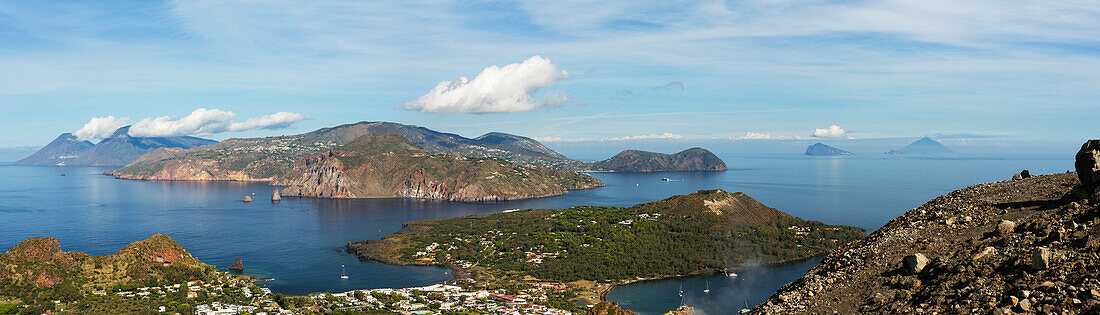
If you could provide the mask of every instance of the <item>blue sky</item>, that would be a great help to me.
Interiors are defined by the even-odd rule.
[[[74,132],[96,117],[112,116],[132,122],[164,116],[185,117],[200,107],[234,113],[233,123],[284,111],[310,117],[281,129],[235,128],[207,129],[199,135],[215,139],[297,133],[344,123],[381,120],[420,125],[472,137],[491,131],[514,133],[554,143],[667,137],[678,141],[755,138],[813,139],[814,130],[836,126],[844,132],[824,134],[826,139],[914,137],[933,133],[948,141],[986,141],[1000,143],[1051,141],[1079,142],[1100,136],[1100,87],[1100,7],[1089,1],[704,1],[700,2],[580,1],[449,2],[277,1],[211,1],[120,1],[74,2],[0,1],[0,134],[0,147],[41,146],[63,132]]]

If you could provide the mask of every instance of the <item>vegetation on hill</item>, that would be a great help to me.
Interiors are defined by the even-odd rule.
[[[230,139],[217,144],[185,149],[164,148],[147,153],[125,167],[108,172],[108,174],[127,179],[166,180],[211,180],[272,181],[291,171],[295,163],[309,156],[350,143],[363,135],[392,133],[401,135],[413,145],[433,154],[444,154],[472,158],[500,158],[522,166],[551,168],[574,171],[666,171],[689,170],[725,170],[725,164],[708,151],[696,148],[672,155],[640,151],[626,151],[616,158],[594,163],[573,160],[529,138],[501,133],[490,133],[471,139],[452,134],[439,132],[420,127],[387,122],[362,122],[321,129],[300,135],[259,138]]]
[[[491,201],[541,197],[563,194],[570,190],[592,188],[604,185],[598,180],[585,174],[540,167],[524,167],[499,158],[473,158],[430,153],[413,145],[400,134],[367,134],[346,145],[302,159],[286,175],[275,181],[275,185],[288,186],[282,192],[282,196],[305,196],[339,198],[403,197],[442,199],[464,201]]]
[[[179,283],[199,279],[211,278],[216,269],[197,260],[168,236],[156,234],[150,238],[127,245],[113,255],[93,256],[80,252],[62,252],[57,238],[31,238],[13,247],[0,256],[0,300],[17,299],[34,310],[43,309],[52,309],[55,300],[65,302],[83,301],[92,291],[101,290],[109,292],[145,286]]]
[[[636,150],[625,150],[607,160],[582,164],[575,167],[596,171],[632,172],[675,171],[727,171],[727,165],[710,151],[700,148],[692,148],[673,154],[667,154]]]
[[[730,193],[720,190],[708,190],[628,207],[581,206],[565,209],[528,210],[460,218],[408,222],[400,232],[377,241],[348,242],[348,250],[361,258],[397,264],[444,264],[485,268],[504,276],[518,278],[529,275],[542,279],[566,281],[581,280],[604,281],[689,274],[698,271],[740,266],[749,263],[774,263],[821,254],[863,236],[862,230],[854,227],[829,225],[794,217],[764,205],[742,193]]]

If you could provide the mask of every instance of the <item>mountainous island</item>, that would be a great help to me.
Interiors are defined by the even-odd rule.
[[[987,313],[1002,314],[1021,313],[1100,314],[1100,260],[1096,257],[1100,244],[1100,193],[1100,140],[1089,140],[1077,155],[1076,172],[1037,176],[1022,179],[974,185],[939,197],[894,219],[867,237],[836,250],[800,279],[783,287],[766,302],[752,310],[758,314],[782,314],[815,313],[819,310],[833,310],[842,314],[861,313]]]
[[[886,152],[886,154],[890,154],[894,155],[899,154],[933,154],[952,153],[954,152],[940,143],[928,137],[924,137],[904,147]]]
[[[852,153],[848,151],[843,150],[818,142],[806,148],[804,155],[815,156],[832,156],[851,155]]]
[[[595,171],[634,172],[679,171],[727,171],[726,163],[709,151],[701,148],[691,148],[674,154],[667,154],[636,150],[625,150],[609,159],[601,161],[572,165],[572,169],[579,169]]]
[[[15,162],[16,165],[59,165],[82,166],[124,166],[134,161],[144,154],[158,148],[188,148],[216,143],[216,141],[192,137],[133,137],[129,135],[129,125],[116,130],[110,137],[95,144],[85,140],[80,140],[70,133],[64,133],[49,144],[30,156]]]
[[[572,171],[667,171],[690,170],[726,170],[725,163],[708,151],[697,148],[671,155],[640,151],[626,151],[609,160],[591,163],[572,160],[532,139],[503,133],[490,133],[470,140],[457,135],[433,131],[426,128],[387,122],[362,122],[323,129],[297,135],[260,138],[230,139],[215,144],[188,148],[163,148],[147,153],[127,166],[107,173],[119,178],[153,180],[196,180],[273,181],[290,172],[298,162],[307,157],[348,144],[363,135],[394,133],[402,136],[412,145],[432,154],[443,154],[471,158],[500,158],[525,167],[544,167]]]
[[[742,193],[731,193],[720,190],[708,190],[628,207],[581,206],[565,209],[526,210],[460,218],[407,222],[400,231],[380,240],[348,241],[348,251],[365,260],[374,260],[392,264],[444,264],[456,269],[456,274],[474,274],[473,278],[510,279],[534,278],[561,281],[591,280],[605,282],[684,275],[741,266],[745,262],[777,263],[819,255],[863,236],[863,232],[855,227],[832,225],[800,219],[766,206]]]
[[[367,134],[346,145],[306,157],[295,164],[290,172],[274,181],[275,185],[287,187],[281,191],[282,196],[302,196],[336,198],[403,197],[441,199],[457,201],[496,201],[550,196],[563,194],[570,190],[585,189],[603,186],[602,182],[586,174],[547,168],[521,166],[500,158],[473,158],[442,154],[433,154],[411,144],[406,138],[394,133],[381,134]]]

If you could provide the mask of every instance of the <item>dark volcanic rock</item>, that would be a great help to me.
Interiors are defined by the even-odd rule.
[[[1075,166],[1078,178],[1084,188],[1086,188],[1091,194],[1100,184],[1100,140],[1087,140],[1082,146],[1076,155],[1075,162]]]
[[[754,308],[753,313],[768,314],[870,313],[881,314],[999,314],[1013,311],[1066,314],[1100,314],[1100,298],[1093,298],[1092,289],[1100,295],[1100,255],[1088,245],[1094,227],[1100,223],[1100,207],[1081,201],[1074,192],[1079,183],[1077,174],[1063,173],[1035,176],[1026,180],[998,182],[974,185],[939,197],[894,219],[868,237],[835,250],[799,279],[782,287],[766,302]],[[898,269],[898,260],[916,252],[933,253],[935,257],[920,273],[912,274]],[[962,218],[949,225],[947,218]],[[1008,220],[1016,226],[1007,230]]]
[[[242,260],[240,257],[237,257],[235,263],[234,263],[227,268],[230,270],[244,270],[244,268]]]
[[[853,153],[843,150],[824,144],[820,142],[817,142],[806,149],[804,155],[817,156],[829,156],[850,155]]]

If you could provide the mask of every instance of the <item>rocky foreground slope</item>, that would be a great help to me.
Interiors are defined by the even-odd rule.
[[[832,253],[800,279],[781,288],[769,300],[753,309],[758,314],[823,313],[928,313],[932,314],[1011,313],[1100,314],[1100,209],[1080,185],[1077,173],[1064,173],[975,185],[939,197],[894,219],[865,239],[851,243]]]

